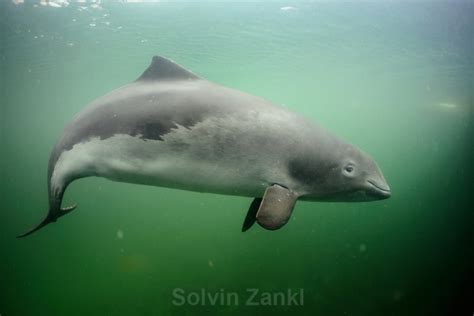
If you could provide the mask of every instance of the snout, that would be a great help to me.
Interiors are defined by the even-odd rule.
[[[377,199],[386,199],[390,197],[391,195],[391,190],[387,183],[384,181],[376,181],[372,179],[368,179],[367,182],[369,187],[368,189],[368,193],[372,196]]]

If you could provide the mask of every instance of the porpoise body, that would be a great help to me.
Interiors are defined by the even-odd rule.
[[[93,101],[68,124],[50,155],[48,174],[49,210],[45,219],[38,225],[19,237],[27,236],[73,210],[76,206],[60,207],[63,195],[68,185],[76,179],[92,176],[104,177],[110,180],[204,192],[254,197],[241,230],[248,230],[256,220],[262,227],[272,230],[282,227],[288,220],[298,199],[314,201],[368,201],[388,198],[391,192],[377,164],[365,153],[354,146],[341,140],[320,126],[289,110],[257,97],[207,81],[166,58],[155,55],[151,64],[137,80]]]

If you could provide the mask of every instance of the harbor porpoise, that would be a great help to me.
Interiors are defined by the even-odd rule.
[[[257,97],[207,81],[165,57],[154,56],[151,64],[138,79],[95,100],[73,118],[54,147],[50,156],[48,170],[49,211],[41,223],[19,237],[27,236],[73,210],[77,206],[61,207],[63,195],[68,185],[76,179],[92,176],[97,176],[116,181],[254,198],[243,223],[242,231],[247,231],[256,220],[263,228],[274,230],[281,227],[289,220],[297,199],[313,201],[368,201],[389,198],[391,191],[377,164],[365,153],[354,146],[341,140],[320,126],[289,110]]]

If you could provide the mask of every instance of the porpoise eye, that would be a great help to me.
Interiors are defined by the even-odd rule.
[[[355,165],[349,164],[345,166],[343,170],[344,175],[348,176],[349,177],[355,176],[354,175],[354,170],[355,170],[354,166]]]

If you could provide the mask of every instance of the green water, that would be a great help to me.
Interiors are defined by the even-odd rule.
[[[35,0],[16,6],[5,0],[0,5],[1,210],[0,215],[0,316],[85,315],[401,315],[471,315],[473,311],[473,220],[472,209],[473,62],[474,2],[288,2],[254,3],[250,2],[126,4],[112,2],[102,3],[100,9],[74,3],[62,8],[35,5]],[[86,178],[73,183],[66,193],[64,204],[79,203],[76,211],[24,240],[14,237],[39,221],[47,211],[46,171],[49,154],[64,127],[89,101],[137,78],[156,54],[167,56],[209,80],[272,100],[306,116],[371,154],[376,159],[392,189],[392,199],[367,203],[320,203],[298,202],[291,220],[282,230],[271,232],[256,226],[246,233],[239,232],[251,199],[191,192],[111,182],[100,178]],[[250,288],[271,293],[303,290],[303,305],[246,306]],[[176,288],[185,293],[236,293],[240,301],[194,304],[195,294],[182,307],[176,297]]]

